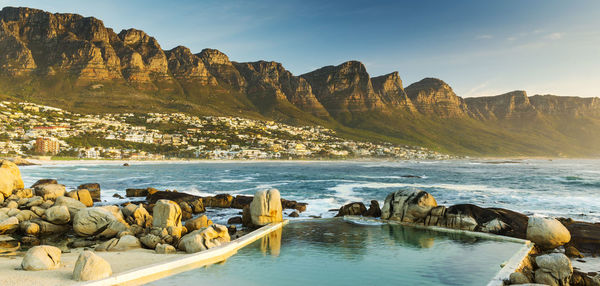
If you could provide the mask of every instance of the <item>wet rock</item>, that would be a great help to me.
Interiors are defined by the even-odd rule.
[[[35,246],[28,250],[24,257],[22,261],[21,266],[24,270],[30,271],[49,270],[56,269],[60,266],[61,250],[56,247],[45,245],[41,245],[39,246]]]
[[[145,197],[149,195],[148,189],[141,189],[129,188],[127,189],[126,190],[126,197]]]
[[[181,219],[182,215],[181,210],[178,204],[174,202],[169,200],[165,200],[161,199],[156,202],[153,209],[153,227],[168,228],[166,227],[172,226],[181,227]]]
[[[364,216],[373,217],[381,217],[381,210],[379,204],[377,200],[372,200],[370,204],[369,208],[367,211],[364,215]]]
[[[189,220],[185,222],[185,226],[186,228],[189,232],[203,228],[212,225],[213,223],[205,214],[194,219]]]
[[[384,219],[398,220],[403,222],[416,223],[423,222],[431,210],[433,208],[437,206],[436,200],[427,192],[420,190],[400,190],[390,194],[386,197],[382,212],[381,218]]]
[[[66,190],[64,185],[56,184],[42,184],[44,185],[40,185],[35,188],[35,192],[37,196],[41,196],[44,200],[54,200],[59,197],[65,195]]]
[[[230,238],[227,227],[220,225],[212,225],[212,226],[200,229],[187,234],[180,240],[178,248],[189,253],[193,253],[205,250],[221,245],[230,241]]]
[[[561,253],[553,253],[551,254],[536,256],[535,261],[539,268],[535,272],[535,282],[538,283],[550,285],[569,285],[570,278],[573,273],[573,269],[570,261],[568,257]]]
[[[367,213],[367,209],[365,206],[362,202],[354,202],[348,204],[341,207],[336,217],[339,217],[348,215],[361,216]]]
[[[157,244],[155,251],[158,254],[172,254],[176,253],[176,249],[172,245],[166,244]]]
[[[124,197],[117,193],[115,193],[115,195],[114,193],[112,197],[114,198],[123,199],[124,199]]]
[[[600,253],[600,223],[592,223],[576,221],[572,221],[568,222],[563,220],[562,223],[566,226],[569,231],[571,235],[571,241],[568,243],[581,251],[593,253]]]
[[[295,211],[291,213],[290,212],[289,217],[295,217],[293,218],[299,217],[299,213],[296,211]]]
[[[99,184],[97,183],[89,183],[87,184],[83,184],[79,186],[78,185],[78,189],[84,189],[88,190],[89,193],[94,203],[95,202],[100,202],[101,200],[101,189]]]
[[[105,230],[108,225],[113,221],[117,220],[114,214],[107,210],[102,208],[96,207],[82,209],[74,216],[73,223],[73,228],[76,234],[83,236],[91,236],[96,235],[100,233]]]
[[[235,234],[237,231],[237,227],[235,225],[231,225],[227,227],[228,231],[228,232],[230,236]]]
[[[240,195],[236,195],[236,197],[234,197],[231,204],[231,208],[242,209],[246,206],[249,206],[252,201],[253,197],[251,196]]]
[[[93,200],[91,196],[91,195],[87,189],[77,189],[79,190],[74,190],[67,193],[67,196],[74,199],[79,201],[85,205],[87,207],[92,207],[93,205]]]
[[[547,249],[553,249],[569,242],[571,238],[570,231],[557,220],[552,218],[530,217],[528,222],[526,238],[534,243],[538,246]]]
[[[41,179],[37,181],[29,188],[35,189],[34,188],[40,185],[49,184],[58,184],[57,180],[53,179]]]
[[[105,260],[91,251],[83,251],[79,256],[75,264],[73,271],[73,279],[77,281],[85,281],[96,280],[106,278],[112,276],[112,270],[110,264]]]
[[[21,174],[16,164],[7,160],[0,160],[0,193],[3,197],[7,197],[11,195],[15,190],[25,188],[21,177]]]
[[[293,209],[301,213],[302,212],[306,211],[306,209],[308,204],[290,200],[281,199],[282,207],[284,209]]]
[[[230,218],[229,218],[227,222],[227,224],[242,224],[242,217],[238,216]]]
[[[218,195],[206,197],[203,197],[203,203],[205,207],[226,208],[230,208],[232,204],[233,198],[231,195],[227,194],[218,194]]]
[[[571,245],[565,247],[565,255],[571,258],[584,258],[584,254],[583,256],[578,249],[573,246],[569,246]]]

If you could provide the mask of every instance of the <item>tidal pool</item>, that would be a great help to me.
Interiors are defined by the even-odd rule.
[[[452,234],[398,225],[359,225],[339,219],[328,219],[293,222],[246,247],[223,263],[185,272],[153,282],[151,285],[258,285],[398,285],[486,285],[500,269],[502,263],[506,261],[524,245],[519,243],[483,239],[462,234]]]

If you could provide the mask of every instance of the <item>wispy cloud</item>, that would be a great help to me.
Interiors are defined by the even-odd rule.
[[[478,39],[492,39],[493,37],[493,35],[487,34],[482,34],[484,35],[479,35],[475,38]]]
[[[559,40],[563,38],[564,34],[565,33],[554,32],[556,33],[553,33],[549,34],[544,37],[545,39],[554,40]]]
[[[517,40],[517,37],[513,36],[512,36],[505,38],[509,41],[513,41]]]

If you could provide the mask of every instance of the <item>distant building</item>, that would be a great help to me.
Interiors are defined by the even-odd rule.
[[[51,154],[55,155],[59,153],[60,151],[60,145],[59,141],[55,138],[49,137],[41,137],[37,138],[34,146],[35,150],[36,153],[47,154]]]

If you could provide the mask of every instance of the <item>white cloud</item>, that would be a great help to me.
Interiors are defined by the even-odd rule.
[[[509,41],[513,41],[517,40],[517,37],[512,36],[510,37],[505,38]]]
[[[479,35],[475,38],[478,39],[492,39],[493,37],[492,35],[486,34],[482,34],[484,35]]]
[[[554,40],[558,40],[562,38],[563,38],[564,34],[565,33],[554,32],[556,33],[553,33],[549,34],[544,37],[545,39]]]

